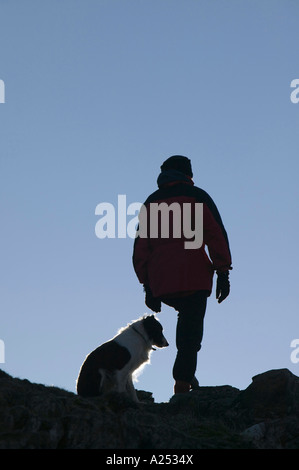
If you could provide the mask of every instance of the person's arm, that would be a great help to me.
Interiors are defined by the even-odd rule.
[[[142,238],[139,236],[137,236],[134,243],[133,256],[133,266],[138,279],[141,284],[147,284],[148,280],[147,265],[150,254],[150,250],[148,240],[147,238]]]
[[[212,199],[206,193],[206,200],[204,204],[203,230],[204,234],[204,243],[207,245],[210,257],[217,274],[216,292],[216,296],[219,304],[229,295],[230,291],[229,272],[232,268],[231,265],[232,261],[228,238],[228,237],[218,210]]]

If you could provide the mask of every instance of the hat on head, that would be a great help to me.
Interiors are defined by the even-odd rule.
[[[173,169],[181,172],[191,177],[192,179],[193,175],[190,159],[184,156],[176,155],[174,155],[165,160],[161,166],[161,171],[163,171]]]

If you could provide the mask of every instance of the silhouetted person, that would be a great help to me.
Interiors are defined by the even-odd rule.
[[[134,242],[133,265],[139,281],[144,285],[146,305],[155,312],[161,311],[161,302],[173,307],[178,311],[178,319],[176,333],[177,354],[173,368],[174,386],[174,393],[184,393],[199,386],[195,375],[197,360],[197,353],[200,349],[203,335],[203,325],[207,302],[207,297],[211,295],[213,274],[217,273],[216,297],[220,304],[230,293],[229,272],[231,265],[231,257],[227,234],[216,206],[210,196],[203,190],[194,186],[192,169],[190,160],[182,156],[172,156],[161,165],[161,172],[157,181],[159,189],[149,196],[144,205],[147,215],[142,219],[140,214],[139,231]],[[170,207],[176,210],[181,209],[181,219],[171,210],[165,211],[165,202],[169,208],[171,204],[178,203]],[[196,213],[202,207],[203,218],[200,227]],[[193,231],[194,245],[190,244],[190,227]],[[158,219],[156,215],[157,206],[162,208]],[[202,244],[194,243],[200,239],[200,229],[202,234]],[[204,249],[208,247],[209,257]],[[143,222],[143,231],[140,230]],[[151,208],[156,209],[151,213]],[[189,247],[185,244],[189,241]]]

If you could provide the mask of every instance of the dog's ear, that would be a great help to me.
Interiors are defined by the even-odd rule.
[[[156,320],[156,318],[154,314],[152,315],[148,315],[144,316],[144,321],[148,324],[154,324],[154,323]]]
[[[154,320],[156,319],[156,315],[155,314],[147,315],[147,314],[143,316],[143,320],[147,320],[151,319],[149,320]]]

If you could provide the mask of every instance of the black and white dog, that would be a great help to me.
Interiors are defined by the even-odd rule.
[[[121,329],[115,337],[98,347],[87,356],[81,368],[77,382],[77,392],[79,396],[87,397],[98,396],[109,391],[126,392],[133,400],[138,402],[132,376],[137,374],[137,370],[149,362],[150,354],[154,346],[161,348],[168,346],[168,343],[162,332],[163,330],[162,326],[153,314],[149,316],[144,316]]]

